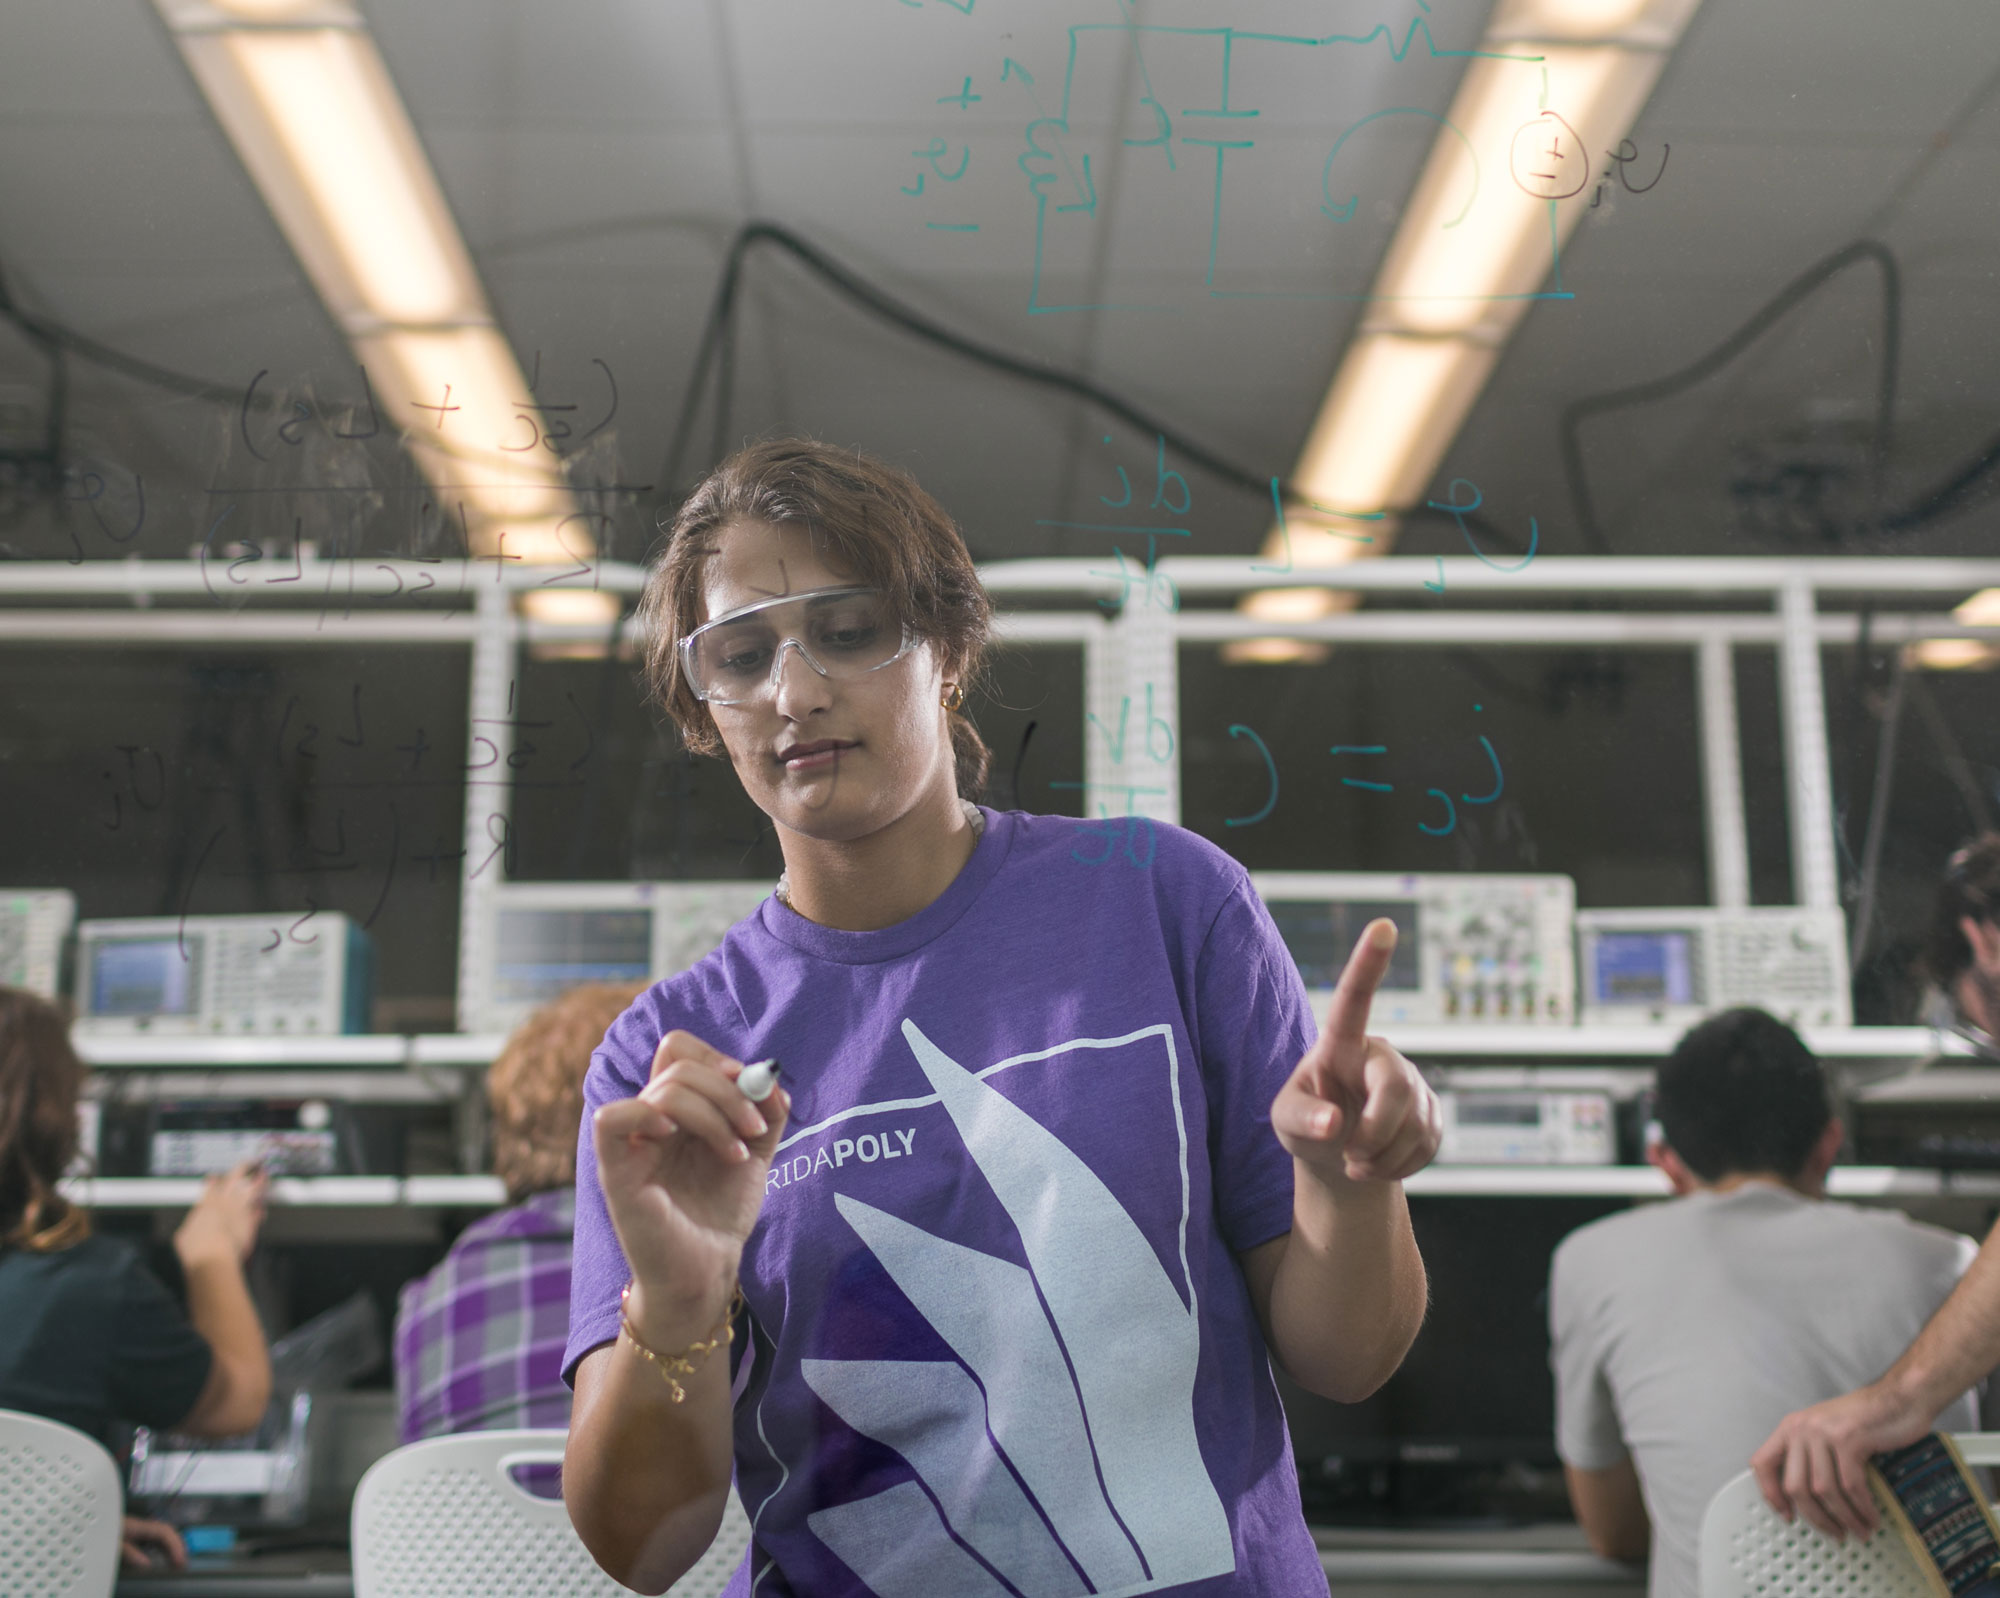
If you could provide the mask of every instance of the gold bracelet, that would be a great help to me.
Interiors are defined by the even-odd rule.
[[[677,1353],[667,1354],[654,1350],[641,1340],[629,1317],[629,1297],[633,1284],[629,1280],[620,1294],[620,1334],[638,1355],[657,1368],[669,1389],[671,1401],[677,1405],[685,1400],[686,1390],[677,1377],[692,1375],[698,1361],[733,1341],[733,1320],[744,1302],[740,1281],[734,1283],[729,1305],[716,1332],[707,1340],[695,1342]]]

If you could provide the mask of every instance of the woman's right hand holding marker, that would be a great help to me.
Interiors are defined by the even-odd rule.
[[[603,1196],[634,1279],[627,1313],[640,1333],[657,1332],[663,1347],[686,1341],[688,1326],[712,1327],[725,1315],[745,1242],[757,1220],[771,1162],[788,1116],[790,1098],[780,1087],[755,1104],[736,1085],[744,1066],[690,1033],[675,1030],[661,1039],[653,1058],[649,1080],[636,1097],[604,1105],[593,1116],[593,1138]]]

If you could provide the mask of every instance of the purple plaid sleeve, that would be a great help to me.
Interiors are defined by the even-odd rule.
[[[394,1362],[401,1442],[474,1430],[567,1427],[571,1396],[559,1373],[568,1330],[574,1188],[533,1195],[520,1205],[481,1219],[463,1232],[439,1265],[401,1290],[394,1337]]]

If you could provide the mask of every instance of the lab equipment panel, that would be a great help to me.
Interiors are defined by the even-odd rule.
[[[1444,1136],[1437,1158],[1441,1164],[1606,1166],[1617,1162],[1617,1131],[1611,1095],[1602,1091],[1520,1092],[1481,1090],[1446,1090],[1440,1094]]]
[[[76,901],[72,894],[62,889],[0,889],[0,985],[22,988],[52,999],[60,993],[63,950],[75,918]]]
[[[153,1177],[202,1177],[221,1173],[253,1160],[274,1176],[315,1177],[341,1174],[343,1164],[332,1105],[320,1100],[284,1101],[166,1103],[154,1108],[148,1142],[146,1174]]]
[[[366,1031],[372,994],[372,945],[359,926],[337,911],[303,915],[257,915],[84,921],[78,928],[75,1000],[77,1032],[99,1035],[201,1036],[206,1035],[323,1036]]]
[[[1843,1027],[1852,1024],[1845,919],[1840,910],[1787,907],[1724,909],[1704,908],[1593,910],[1577,913],[1578,963],[1584,983],[1580,1017],[1585,1024],[1689,1025],[1718,1010],[1747,1005],[1763,1008],[1794,1026]]]
[[[1376,1024],[1570,1025],[1574,1018],[1575,975],[1572,950],[1573,880],[1559,875],[1303,873],[1252,873],[1252,883],[1265,902],[1319,1009],[1326,1001],[1365,924],[1384,915],[1398,927],[1399,943],[1370,1015]]]
[[[461,973],[458,1020],[463,1031],[506,1032],[566,989],[584,983],[646,983],[687,970],[719,945],[730,927],[753,912],[772,889],[767,881],[709,881],[666,883],[510,883],[495,890],[486,958],[469,961]]]

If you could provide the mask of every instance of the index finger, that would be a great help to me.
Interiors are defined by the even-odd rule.
[[[684,1030],[674,1029],[665,1034],[657,1045],[649,1074],[649,1080],[658,1077],[668,1064],[678,1060],[686,1060],[718,1068],[735,1063],[726,1055],[695,1035]]]
[[[1365,1043],[1373,996],[1388,972],[1399,936],[1394,921],[1382,916],[1366,925],[1335,987],[1324,1032],[1337,1043]]]

